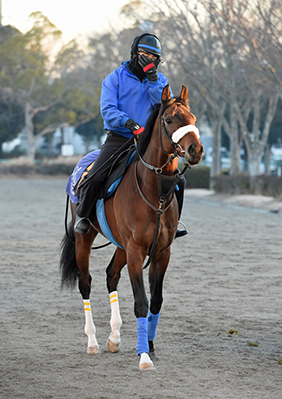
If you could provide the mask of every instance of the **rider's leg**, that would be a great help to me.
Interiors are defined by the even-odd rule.
[[[99,155],[96,160],[93,167],[87,177],[87,182],[80,187],[79,192],[80,202],[76,211],[76,220],[74,228],[74,231],[80,234],[86,234],[89,230],[90,225],[89,221],[93,216],[95,209],[95,205],[107,175],[115,157],[110,158],[128,139],[120,135],[109,132],[106,141],[102,146]]]
[[[178,185],[178,189],[179,188],[175,193],[177,200],[178,204],[179,216],[179,221],[181,216],[183,205],[184,195],[184,191],[186,183],[186,181],[184,177],[179,181]],[[188,233],[189,232],[185,229],[177,229],[175,236],[175,238],[181,237],[187,235]]]

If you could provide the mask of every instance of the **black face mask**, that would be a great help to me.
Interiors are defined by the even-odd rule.
[[[140,81],[142,82],[146,75],[145,74],[142,68],[139,64],[137,55],[133,55],[130,62],[128,66],[129,70],[136,76],[137,76]]]

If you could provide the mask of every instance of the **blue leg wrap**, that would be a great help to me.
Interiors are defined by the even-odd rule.
[[[139,317],[137,320],[137,345],[136,350],[138,355],[140,356],[143,352],[149,353],[148,336],[148,323],[147,318],[143,317]]]
[[[149,311],[148,318],[148,340],[153,342],[156,336],[156,333],[159,320],[160,313],[159,313],[155,315],[153,314]]]

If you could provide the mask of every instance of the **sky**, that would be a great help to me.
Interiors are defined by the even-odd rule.
[[[33,12],[40,11],[59,29],[63,32],[63,40],[66,42],[74,38],[84,37],[94,32],[102,32],[105,28],[109,27],[108,21],[115,23],[119,23],[119,12],[122,6],[130,1],[128,0],[80,0],[76,1],[68,0],[0,0],[2,3],[2,25],[12,25],[24,33],[30,28],[27,22],[29,15]]]

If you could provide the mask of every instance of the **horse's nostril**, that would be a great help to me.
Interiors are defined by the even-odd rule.
[[[195,154],[195,145],[193,144],[191,144],[188,149],[189,156],[190,154],[191,156]]]

